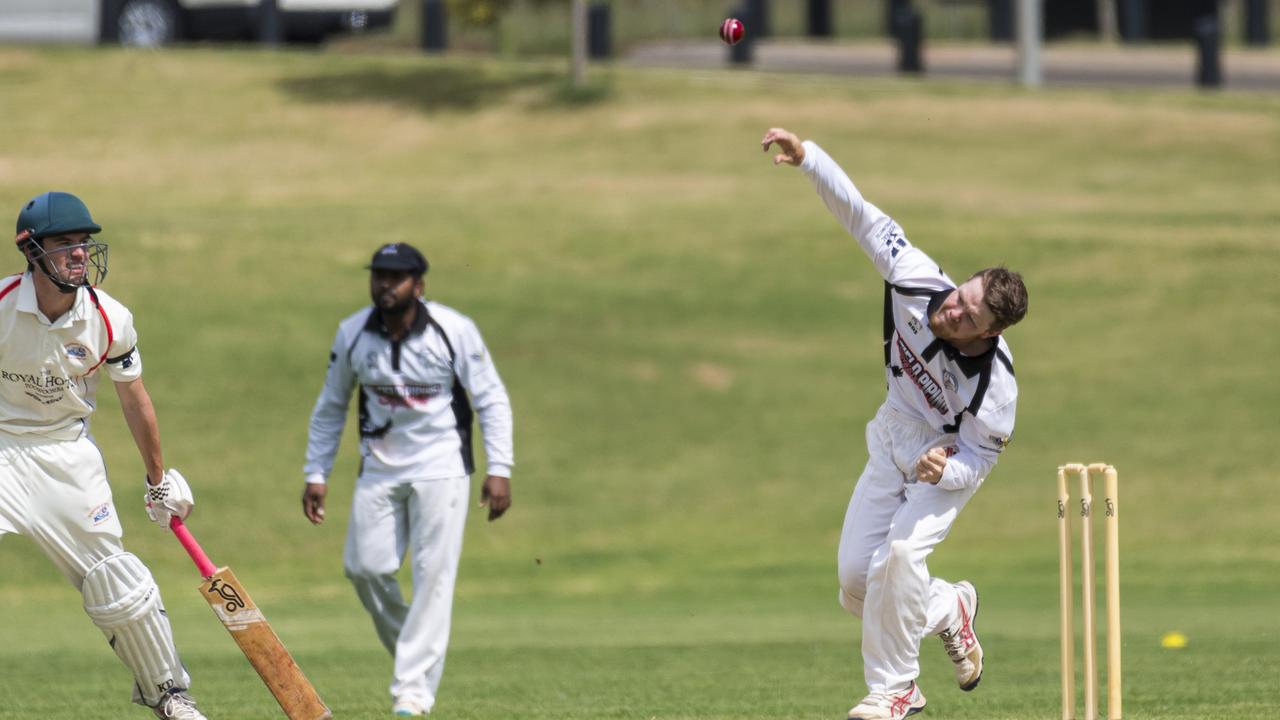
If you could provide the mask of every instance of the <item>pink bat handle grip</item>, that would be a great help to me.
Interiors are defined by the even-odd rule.
[[[216,573],[216,568],[191,533],[177,516],[171,516],[170,528],[192,559],[201,575],[206,578],[212,577]]]

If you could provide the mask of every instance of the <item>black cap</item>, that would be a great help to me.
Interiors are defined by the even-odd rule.
[[[426,273],[429,267],[427,259],[414,247],[406,243],[392,243],[381,246],[374,254],[367,269],[374,270],[384,270],[408,272],[416,276],[420,276]]]

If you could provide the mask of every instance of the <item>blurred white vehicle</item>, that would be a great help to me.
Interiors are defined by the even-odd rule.
[[[265,4],[259,0],[0,0],[0,42],[48,43],[119,43],[123,45],[153,47],[186,40],[251,40],[261,36]],[[291,42],[318,42],[331,34],[390,26],[398,0],[275,0],[282,39]]]

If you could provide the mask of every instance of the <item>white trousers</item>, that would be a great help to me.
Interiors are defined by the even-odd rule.
[[[958,514],[978,487],[955,491],[944,490],[915,480],[915,462],[927,449],[944,445],[949,438],[923,423],[883,405],[866,428],[869,459],[855,487],[845,518],[838,551],[838,567],[841,605],[863,621],[862,648],[865,681],[871,692],[904,691],[919,674],[918,656],[921,640],[959,623],[958,592],[954,585],[929,575],[926,558],[947,535]]]
[[[394,658],[394,668],[390,691],[394,698],[414,698],[428,708],[433,707],[443,671],[451,624],[452,601],[462,545],[470,488],[470,477],[459,477],[421,481],[357,479],[344,556],[345,572],[373,621],[379,638]],[[413,584],[412,603],[405,602],[396,574],[410,549]]]
[[[0,432],[0,537],[9,532],[28,536],[49,558],[75,588],[82,590],[85,577],[90,569],[104,559],[123,552],[122,528],[114,506],[103,459],[98,448],[88,436],[72,441],[57,441],[35,436],[18,436]],[[143,704],[157,700],[150,683],[145,683],[150,699],[141,695],[142,684],[135,684],[133,700]],[[191,680],[185,672],[173,678],[174,686],[188,688]],[[167,650],[172,651],[172,639],[162,640],[171,645]]]

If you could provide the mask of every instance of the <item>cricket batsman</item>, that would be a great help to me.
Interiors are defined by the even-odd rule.
[[[89,432],[89,417],[95,407],[98,382],[105,374],[113,383],[146,471],[145,507],[151,520],[166,529],[172,516],[186,517],[194,502],[190,488],[176,469],[165,472],[154,408],[141,379],[142,366],[131,312],[97,286],[107,273],[107,246],[92,237],[101,230],[80,198],[64,192],[47,192],[28,201],[18,214],[16,243],[27,264],[26,272],[0,280],[0,536],[15,532],[29,537],[83,595],[85,611],[106,636],[115,653],[134,675],[133,700],[150,708],[159,719],[205,720],[187,691],[191,680],[179,659],[157,585],[141,559],[123,549],[121,524],[113,502],[103,459]]]
[[[868,694],[847,713],[850,720],[898,720],[922,711],[927,701],[917,684],[920,642],[929,635],[938,635],[953,663],[960,690],[974,690],[983,674],[983,652],[974,630],[979,594],[969,581],[953,583],[930,576],[926,560],[994,466],[1013,432],[1017,392],[1011,352],[1001,333],[1025,317],[1028,295],[1020,276],[1000,266],[981,270],[958,285],[925,253],[910,243],[896,221],[865,200],[843,170],[816,144],[778,127],[764,134],[762,148],[779,147],[774,163],[796,166],[809,177],[830,212],[856,240],[884,280],[884,358],[888,397],[865,429],[869,458],[847,508],[838,550],[839,599],[842,606],[863,621],[862,652]]]

